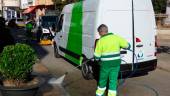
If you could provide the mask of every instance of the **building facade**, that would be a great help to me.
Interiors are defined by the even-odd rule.
[[[168,16],[165,20],[165,22],[163,22],[167,25],[170,25],[170,0],[167,0],[167,4],[166,13]]]
[[[25,9],[29,7],[30,5],[29,6],[29,1],[27,0],[20,0],[20,9]]]
[[[54,5],[54,4],[53,0],[35,0],[35,5]]]
[[[20,12],[18,11],[20,7],[20,0],[0,0],[1,4],[0,2],[1,17],[2,16],[6,19],[16,18],[21,16]]]
[[[0,0],[0,16],[2,16],[2,6],[3,0]]]
[[[20,0],[3,0],[3,6],[15,7],[19,7],[20,5]]]

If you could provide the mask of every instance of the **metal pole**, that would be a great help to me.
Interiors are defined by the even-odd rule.
[[[19,18],[22,18],[21,14],[22,4],[22,0],[19,0],[19,15],[20,13]]]
[[[56,12],[56,0],[54,0],[54,9]]]
[[[1,4],[2,10],[1,9],[2,13],[1,11],[2,17],[4,16],[3,10],[4,12],[3,7],[4,6],[3,2],[4,4],[3,0],[1,0]]]
[[[133,60],[132,58],[133,65],[132,66],[132,72],[134,69],[135,57],[134,58],[135,50],[135,39],[136,41],[135,36],[135,27],[134,22],[135,24],[134,18],[135,20],[134,13],[134,1],[132,0],[132,36],[133,40],[132,38],[133,42],[133,52],[132,56]]]

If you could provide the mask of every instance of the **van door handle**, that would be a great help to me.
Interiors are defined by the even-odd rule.
[[[136,45],[136,47],[143,47],[143,45],[141,43],[140,45]]]
[[[120,51],[120,54],[127,54],[127,51]]]

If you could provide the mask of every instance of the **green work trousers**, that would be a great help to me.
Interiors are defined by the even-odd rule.
[[[109,89],[108,94],[108,96],[117,96],[115,95],[109,95],[110,93],[114,91],[115,93],[113,94],[116,94],[117,85],[118,73],[119,73],[121,60],[119,58],[118,60],[106,61],[101,61],[100,64],[99,80],[98,85],[98,89],[100,89],[96,91],[96,96],[103,96],[105,94],[102,92],[103,95],[100,94],[100,95],[98,95],[97,95],[97,91],[98,92],[102,93],[99,91],[102,89],[106,89],[106,85],[109,84],[109,88],[107,89]]]

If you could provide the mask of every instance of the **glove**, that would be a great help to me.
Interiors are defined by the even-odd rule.
[[[129,42],[128,44],[128,48],[121,48],[125,50],[132,50],[130,49],[131,47],[130,43]]]

